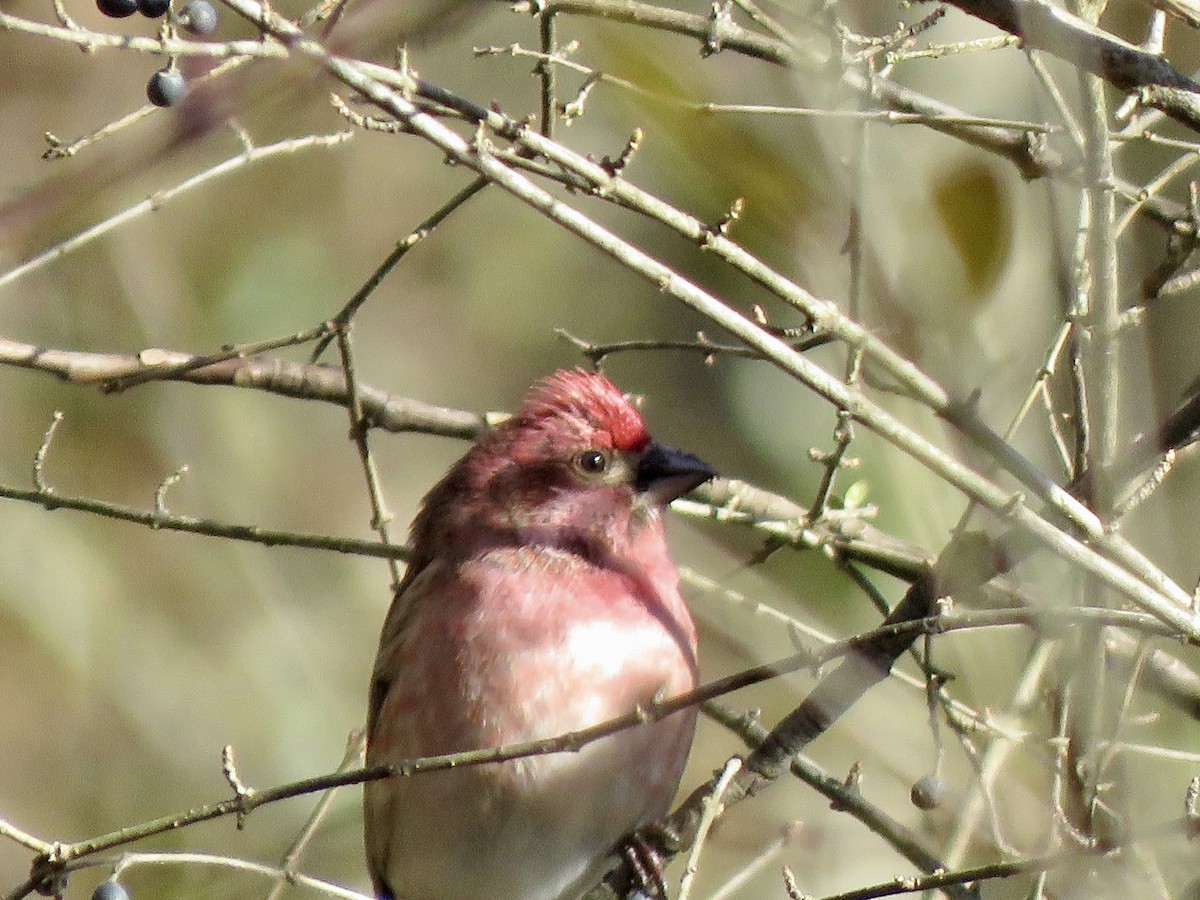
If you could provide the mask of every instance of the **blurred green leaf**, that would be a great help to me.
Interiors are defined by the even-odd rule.
[[[960,165],[951,167],[938,177],[933,188],[933,200],[940,222],[959,256],[975,298],[985,298],[992,290],[1009,256],[1012,240],[1013,221],[1010,200],[998,175],[992,167],[976,161],[965,161]]]

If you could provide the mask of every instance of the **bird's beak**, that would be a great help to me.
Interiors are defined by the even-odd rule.
[[[638,491],[661,503],[666,504],[690,491],[718,474],[709,465],[691,454],[653,442],[646,450],[639,461],[636,472],[636,487]]]

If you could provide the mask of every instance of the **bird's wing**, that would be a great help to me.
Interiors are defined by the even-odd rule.
[[[411,615],[412,598],[427,595],[429,582],[440,578],[444,565],[435,560],[417,568],[411,565],[397,589],[384,622],[371,682],[367,720],[367,739],[369,743],[375,732],[379,713],[393,679],[391,672],[394,668],[391,662],[398,650],[398,645],[405,640]]]

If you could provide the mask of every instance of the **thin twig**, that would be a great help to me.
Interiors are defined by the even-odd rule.
[[[279,866],[279,875],[274,886],[264,900],[277,900],[290,883],[294,883],[299,875],[298,864],[301,857],[307,848],[318,827],[325,817],[338,793],[339,788],[332,788],[323,792],[309,817],[284,855]],[[340,773],[362,766],[365,749],[365,731],[357,729],[349,735],[345,755],[336,771]]]
[[[723,798],[733,779],[741,768],[742,762],[741,758],[736,756],[730,758],[724,766],[711,794],[706,800],[696,838],[690,850],[683,874],[681,878],[678,900],[688,900],[698,871],[700,856],[712,826],[723,810]]]
[[[369,437],[369,422],[364,413],[361,396],[358,387],[351,337],[351,323],[346,323],[339,326],[336,333],[337,343],[346,379],[349,402],[346,406],[350,421],[350,436],[356,448],[362,468],[372,512],[371,527],[378,535],[382,546],[391,546],[390,525],[393,518],[385,500],[374,458],[370,450]],[[389,556],[386,560],[391,579],[391,592],[395,592],[400,582],[400,568],[396,559]]]
[[[318,147],[329,148],[347,141],[354,133],[349,131],[328,135],[313,135],[301,138],[286,140],[240,153],[170,188],[157,193],[87,228],[73,236],[47,249],[0,275],[0,289],[5,287],[43,266],[72,252],[138,217],[154,211],[182,195],[216,179],[261,161]],[[5,15],[0,11],[0,26]]]

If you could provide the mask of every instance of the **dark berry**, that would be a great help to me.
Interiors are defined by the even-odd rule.
[[[179,23],[182,28],[191,34],[199,36],[207,36],[214,32],[218,23],[218,14],[216,9],[209,0],[191,0],[183,9],[178,18]]]
[[[111,880],[106,880],[98,885],[93,893],[91,900],[130,900],[130,896],[123,886],[118,882]]]
[[[159,18],[168,12],[170,7],[170,0],[136,0],[138,10],[145,16],[149,18]]]
[[[186,85],[183,77],[176,68],[169,66],[155,72],[148,82],[146,91],[149,101],[157,107],[169,107],[177,105],[183,98],[186,92]]]
[[[135,13],[138,8],[136,0],[97,0],[97,6],[100,12],[108,17],[115,18],[125,18]]]
[[[931,810],[940,806],[945,802],[948,791],[947,783],[939,776],[932,774],[927,774],[918,779],[911,788],[910,797],[912,804],[921,810]]]

